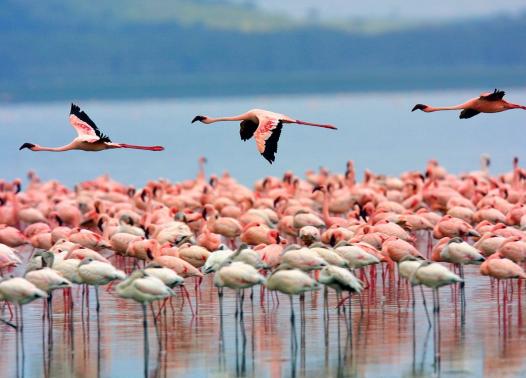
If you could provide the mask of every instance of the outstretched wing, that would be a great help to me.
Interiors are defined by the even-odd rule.
[[[250,139],[254,134],[258,127],[258,123],[253,122],[249,120],[245,120],[240,123],[240,136],[243,141],[246,141]]]
[[[495,89],[494,92],[490,92],[481,94],[480,99],[480,100],[491,101],[497,101],[502,100],[505,95],[505,92],[501,90]]]
[[[107,135],[103,134],[93,121],[89,117],[85,112],[80,110],[80,107],[72,103],[71,107],[69,120],[71,124],[75,129],[79,136],[92,136],[103,142],[111,142],[110,138]]]
[[[462,110],[459,117],[461,119],[467,119],[475,116],[479,114],[480,113],[479,111],[472,109],[469,108]]]
[[[254,134],[255,139],[258,150],[269,163],[273,163],[275,159],[275,155],[278,149],[278,143],[283,125],[282,121],[278,119],[270,118],[259,119],[259,126]]]

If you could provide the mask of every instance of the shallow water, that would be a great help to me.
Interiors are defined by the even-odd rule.
[[[456,173],[479,168],[480,153],[489,153],[492,157],[492,174],[510,170],[513,157],[526,158],[522,135],[526,119],[526,112],[517,110],[497,114],[479,115],[468,120],[458,120],[458,112],[440,112],[429,114],[410,111],[415,103],[456,104],[480,94],[481,90],[336,94],[315,95],[248,97],[244,98],[125,101],[77,101],[103,131],[115,141],[136,144],[163,144],[167,150],[161,153],[142,151],[106,151],[102,153],[73,152],[63,153],[33,153],[27,150],[18,151],[18,147],[26,141],[48,146],[66,145],[76,134],[68,123],[69,103],[25,104],[0,104],[0,125],[4,131],[0,143],[0,170],[2,178],[23,177],[29,169],[35,169],[44,179],[55,178],[70,186],[105,173],[128,184],[142,185],[149,180],[161,177],[182,181],[196,175],[198,156],[205,155],[208,159],[207,173],[229,170],[235,178],[248,185],[267,175],[281,176],[288,169],[301,176],[306,170],[325,166],[334,171],[344,171],[346,160],[354,159],[358,173],[367,168],[379,173],[394,174],[416,169],[423,170],[428,159],[436,158],[448,169]],[[290,125],[282,132],[276,161],[272,166],[259,155],[253,140],[242,142],[239,137],[239,125],[235,123],[207,125],[189,123],[197,113],[214,116],[238,114],[255,107],[274,110],[301,119],[335,124],[338,131]],[[509,90],[506,98],[513,102],[526,103],[526,90],[514,88]]]
[[[458,289],[446,287],[440,290],[441,364],[434,364],[433,332],[429,329],[418,289],[416,296],[416,312],[412,310],[408,287],[388,278],[383,283],[379,269],[376,284],[352,300],[352,332],[348,328],[348,311],[337,316],[335,293],[329,293],[328,319],[324,314],[323,290],[306,295],[305,319],[302,327],[298,297],[294,299],[296,349],[293,343],[289,299],[281,294],[278,302],[267,294],[261,300],[259,287],[255,289],[252,301],[247,290],[245,294],[242,322],[235,315],[235,293],[225,290],[223,319],[220,315],[217,294],[210,277],[206,277],[198,291],[200,296],[196,307],[193,279],[189,279],[186,284],[197,312],[195,316],[179,294],[163,311],[159,321],[157,338],[151,312],[148,319],[149,355],[145,362],[141,306],[119,298],[101,287],[101,311],[98,319],[92,290],[89,297],[90,305],[82,313],[80,289],[74,288],[74,313],[72,319],[65,315],[61,292],[54,293],[52,333],[42,321],[42,300],[24,307],[24,364],[17,364],[15,331],[6,325],[0,326],[0,341],[3,351],[0,355],[0,367],[5,377],[69,377],[142,377],[146,365],[148,377],[188,376],[305,377],[339,376],[344,377],[380,376],[384,377],[459,376],[489,376],[510,377],[521,376],[526,366],[523,352],[526,340],[525,329],[516,283],[508,288],[508,297],[505,305],[497,306],[497,290],[487,277],[480,276],[475,265],[466,268],[466,296],[468,301],[463,320]],[[425,290],[431,312],[431,292]]]

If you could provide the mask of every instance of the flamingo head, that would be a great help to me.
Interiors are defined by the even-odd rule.
[[[202,115],[198,115],[194,117],[191,123],[194,123],[198,121],[206,124],[207,122],[208,124],[207,119],[208,117]]]
[[[412,112],[416,110],[421,110],[425,112],[428,107],[430,106],[422,104],[421,104],[417,104],[413,107]]]
[[[28,149],[33,150],[36,146],[35,144],[29,143],[25,142],[27,143],[22,144],[19,149],[20,150],[27,148]]]
[[[270,230],[268,233],[268,235],[272,241],[274,241],[273,245],[274,244],[279,244],[281,240],[279,233],[277,230]]]

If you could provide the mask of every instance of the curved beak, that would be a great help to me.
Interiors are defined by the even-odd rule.
[[[191,122],[192,123],[196,123],[194,122],[199,121],[202,122],[205,118],[206,120],[206,117],[201,115],[196,115],[198,116],[195,116]]]
[[[31,149],[35,147],[35,145],[31,143],[24,143],[24,144],[20,146],[19,150],[21,150],[27,148],[27,149]]]
[[[428,107],[427,105],[421,104],[416,104],[412,109],[411,111],[414,112],[416,110],[422,110],[422,111]]]

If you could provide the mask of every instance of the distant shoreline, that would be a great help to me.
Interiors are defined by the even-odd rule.
[[[441,69],[379,70],[328,73],[310,72],[297,73],[243,74],[224,73],[162,77],[149,76],[124,78],[90,77],[66,81],[58,80],[29,80],[24,83],[15,83],[0,79],[0,104],[32,102],[40,102],[100,99],[125,100],[160,98],[197,98],[309,94],[367,92],[377,92],[462,89],[475,88],[488,90],[496,88],[526,87],[526,68],[492,67],[477,68]]]

